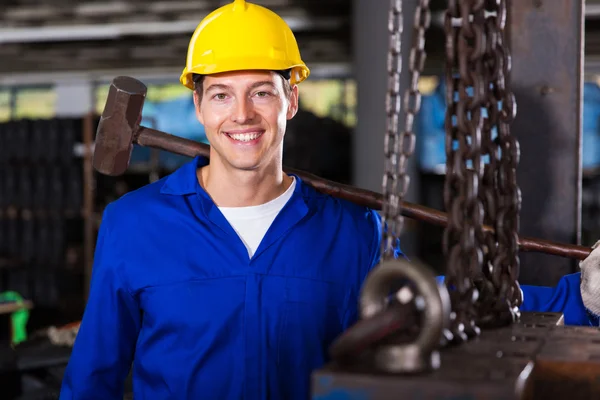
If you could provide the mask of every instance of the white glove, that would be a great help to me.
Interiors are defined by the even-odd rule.
[[[583,302],[587,309],[596,315],[600,315],[600,239],[592,247],[592,251],[589,256],[579,263],[581,271],[581,279],[580,288]]]

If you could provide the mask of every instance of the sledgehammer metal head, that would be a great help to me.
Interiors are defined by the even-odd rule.
[[[141,121],[143,107],[147,91],[147,87],[141,82],[131,77],[119,76],[114,79],[110,86],[104,110],[97,128],[93,161],[94,168],[99,172],[106,175],[117,176],[125,173],[129,165],[136,132]]]

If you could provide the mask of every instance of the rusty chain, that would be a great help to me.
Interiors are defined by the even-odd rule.
[[[416,8],[413,27],[414,31],[413,42],[409,57],[409,66],[410,82],[402,100],[400,94],[400,80],[402,68],[401,45],[401,39],[403,28],[402,0],[391,0],[390,6],[388,26],[390,37],[387,66],[388,78],[388,89],[386,99],[387,127],[384,142],[384,157],[382,223],[382,258],[393,258],[395,249],[403,228],[404,218],[401,214],[402,202],[408,191],[410,180],[407,170],[408,161],[414,152],[416,139],[413,129],[415,117],[419,112],[421,101],[421,96],[418,86],[420,75],[426,59],[425,46],[425,33],[429,26],[431,18],[429,7],[429,0],[420,0]],[[399,132],[399,117],[402,105],[405,111],[404,130]]]
[[[518,161],[518,143],[510,134],[509,125],[515,114],[515,102],[507,82],[510,71],[510,56],[505,44],[504,29],[506,18],[506,0],[449,0],[445,23],[447,39],[446,90],[446,138],[447,170],[443,201],[449,213],[449,223],[444,235],[444,249],[448,258],[446,281],[451,291],[454,318],[452,332],[457,340],[464,340],[479,333],[479,325],[486,326],[508,323],[518,317],[518,307],[521,301],[521,292],[517,282],[519,266],[517,237],[520,206],[520,193],[516,180],[516,168]],[[485,233],[482,228],[483,221],[494,225],[496,233]],[[497,138],[493,138],[494,127],[498,132]],[[453,21],[461,21],[455,27]]]
[[[479,319],[486,325],[496,325],[507,324],[520,318],[519,307],[522,301],[522,294],[518,282],[520,262],[518,252],[519,215],[521,206],[521,194],[515,177],[519,158],[518,140],[510,134],[510,124],[515,118],[516,108],[514,96],[509,87],[511,60],[509,50],[506,44],[505,30],[507,9],[507,0],[487,1],[487,11],[490,15],[485,22],[486,41],[485,62],[485,72],[489,83],[487,87],[487,107],[488,117],[484,125],[487,139],[490,162],[486,185],[489,191],[495,192],[495,196],[488,195],[487,198],[495,198],[496,203],[489,206],[489,221],[495,228],[494,240],[497,246],[487,259],[491,266],[484,269],[490,289],[482,295]],[[497,132],[496,139],[492,135],[492,130],[495,126]]]
[[[444,333],[445,341],[461,342],[479,334],[481,327],[508,323],[518,318],[522,295],[518,282],[519,263],[518,252],[518,229],[520,206],[520,191],[515,178],[519,155],[518,142],[511,136],[509,127],[516,113],[514,96],[509,88],[510,54],[505,45],[506,0],[449,0],[445,18],[446,46],[446,114],[445,118],[447,167],[444,189],[444,203],[448,213],[448,223],[444,233],[443,246],[447,259],[446,282],[452,306],[451,330]],[[414,17],[414,36],[409,61],[410,83],[402,99],[405,112],[404,130],[399,133],[400,95],[402,15],[402,0],[391,0],[389,16],[390,47],[388,54],[388,90],[386,98],[387,128],[384,144],[385,160],[383,182],[382,260],[392,257],[403,226],[401,207],[410,183],[406,168],[408,160],[415,148],[414,119],[420,108],[421,96],[417,85],[425,62],[425,33],[430,23],[429,0],[419,0]],[[384,336],[397,334],[394,329],[385,332],[375,329],[376,336],[360,329],[371,326],[356,324],[334,346],[336,356],[348,355],[357,350],[357,346],[369,346]],[[495,226],[495,233],[486,232],[483,228],[484,222]],[[391,322],[381,319],[385,329],[391,327]]]
[[[452,301],[452,324],[451,329],[455,341],[464,341],[479,334],[479,327],[475,324],[476,316],[475,304],[479,293],[474,283],[482,276],[485,239],[483,228],[484,207],[480,196],[484,170],[482,155],[482,134],[483,124],[482,107],[485,102],[485,84],[483,72],[483,58],[485,47],[483,26],[484,12],[483,1],[461,0],[449,0],[445,18],[446,46],[446,68],[445,72],[446,102],[445,128],[446,132],[446,175],[444,189],[444,203],[449,215],[448,224],[444,232],[443,245],[447,260],[446,282]],[[459,26],[454,26],[454,21],[461,21]]]
[[[445,118],[447,167],[444,191],[444,203],[448,213],[448,224],[444,232],[443,245],[447,260],[446,282],[452,302],[452,331],[445,334],[446,340],[465,341],[480,333],[480,326],[504,324],[517,319],[522,296],[518,283],[519,262],[518,253],[518,229],[520,206],[520,191],[515,178],[519,155],[518,142],[511,136],[509,127],[516,113],[514,97],[508,86],[510,70],[510,54],[505,45],[506,0],[449,0],[445,20],[446,44],[446,114]],[[409,60],[410,83],[401,102],[400,94],[402,15],[402,0],[391,0],[389,19],[390,47],[388,53],[388,90],[386,99],[387,129],[384,144],[385,161],[383,183],[382,259],[392,258],[403,226],[401,207],[410,183],[406,163],[415,150],[414,119],[420,108],[421,96],[417,85],[425,62],[425,33],[430,23],[429,0],[420,0],[415,12],[413,44]],[[353,336],[344,336],[355,338],[339,344],[338,353],[351,352],[357,339]],[[399,132],[399,117],[402,104],[405,110],[404,130]],[[484,222],[495,226],[495,233],[483,231]],[[371,344],[371,339],[362,337],[352,327],[349,332]]]
[[[492,17],[485,20],[483,33],[485,40],[485,48],[483,56],[483,62],[484,66],[482,70],[483,78],[486,82],[485,93],[486,102],[482,105],[487,113],[484,119],[482,133],[482,152],[489,161],[485,165],[480,196],[484,209],[484,223],[494,226],[497,216],[498,196],[496,175],[498,167],[498,146],[494,139],[494,135],[497,128],[498,102],[493,96],[492,89],[495,85],[495,81],[500,77],[499,70],[502,66],[502,62],[499,58],[496,51],[498,30],[493,29],[497,20]],[[484,236],[485,249],[483,263],[483,278],[476,282],[480,293],[477,304],[478,312],[478,326],[487,327],[498,321],[495,317],[500,313],[496,311],[504,309],[495,298],[496,290],[491,278],[491,274],[494,260],[499,256],[496,233],[486,232]]]

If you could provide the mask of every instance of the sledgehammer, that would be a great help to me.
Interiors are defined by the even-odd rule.
[[[172,135],[140,125],[147,88],[143,83],[131,77],[121,76],[115,78],[110,87],[106,103],[97,130],[93,162],[94,168],[102,174],[116,176],[124,174],[128,168],[134,144],[163,150],[190,157],[201,156],[209,158],[210,149],[208,145]],[[320,192],[377,210],[381,210],[383,198],[382,194],[323,179],[309,173],[285,167],[284,172],[297,175],[306,183]],[[522,251],[538,252],[582,260],[588,256],[592,249],[581,246],[554,242],[533,238],[519,237],[519,246]],[[446,213],[408,202],[402,202],[402,216],[445,227],[448,223],[448,217]],[[490,226],[484,226],[485,231],[494,231]]]

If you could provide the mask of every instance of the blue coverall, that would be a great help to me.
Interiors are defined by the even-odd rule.
[[[317,192],[299,179],[292,197],[279,214],[251,260],[243,243],[197,180],[196,169],[208,161],[198,156],[167,177],[126,195],[106,208],[98,237],[89,299],[63,382],[61,399],[110,400],[122,399],[124,379],[133,366],[134,399],[217,399],[272,399],[292,400],[309,398],[311,372],[325,364],[328,344],[357,319],[357,300],[361,285],[369,270],[378,263],[381,225],[377,212]],[[525,309],[565,311],[568,323],[588,324],[577,286],[578,275],[564,278],[556,288],[525,288]]]

